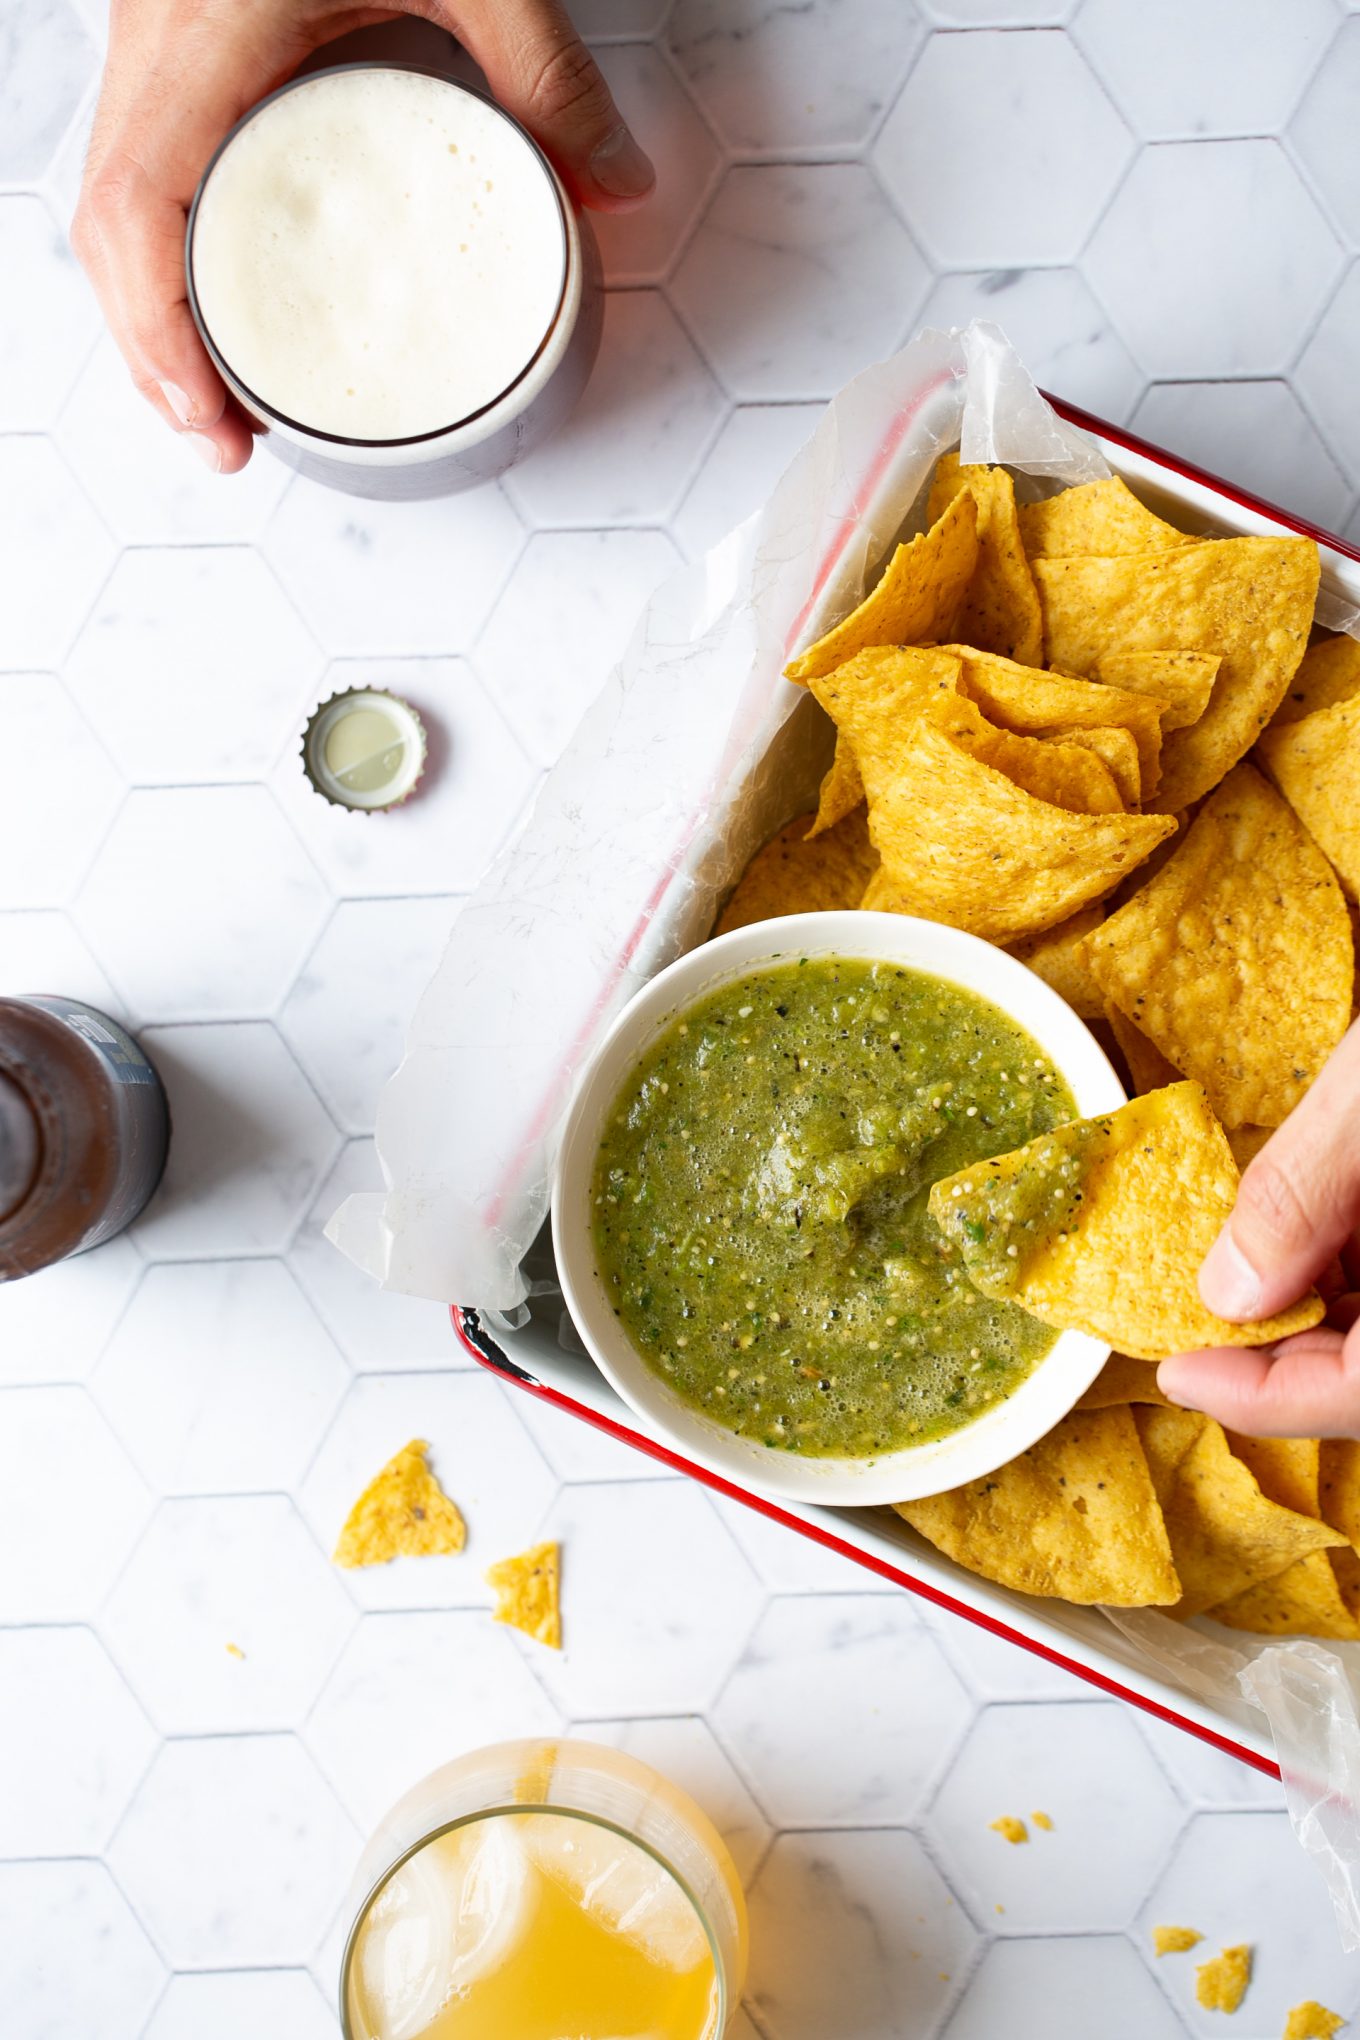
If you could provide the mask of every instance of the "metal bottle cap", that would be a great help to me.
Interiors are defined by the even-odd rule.
[[[334,805],[360,812],[374,812],[397,806],[407,799],[421,778],[426,758],[426,734],[419,716],[408,703],[384,689],[350,689],[328,699],[314,711],[304,731],[301,752],[305,773],[313,788]]]

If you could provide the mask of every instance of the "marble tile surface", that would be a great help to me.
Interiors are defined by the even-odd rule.
[[[345,1893],[363,1834],[400,1789],[466,1745],[569,1728],[653,1761],[699,1799],[727,1836],[751,1897],[753,1969],[728,2040],[1032,2040],[1088,2031],[1123,2040],[1215,2032],[1193,2001],[1194,1956],[1154,1961],[1148,1931],[1166,1919],[1256,1947],[1256,1981],[1226,2033],[1273,2040],[1302,1996],[1360,2016],[1360,1958],[1342,1957],[1324,1888],[1290,1834],[1278,1784],[647,1459],[479,1370],[438,1306],[378,1291],[327,1245],[323,1224],[345,1195],[380,1181],[369,1129],[424,976],[619,651],[651,586],[750,512],[814,429],[827,394],[922,323],[1001,322],[1045,387],[1360,539],[1360,160],[1353,139],[1360,19],[1334,0],[576,0],[609,82],[659,169],[655,204],[599,226],[610,291],[600,369],[569,427],[497,486],[439,504],[379,506],[328,494],[261,453],[240,478],[210,478],[138,397],[63,242],[90,128],[105,0],[14,0],[0,18],[0,667],[13,770],[0,811],[0,991],[66,989],[135,1024],[166,1078],[176,1130],[164,1186],[126,1239],[0,1292],[0,2023],[8,2040],[333,2040]],[[388,817],[346,816],[310,792],[297,761],[302,722],[317,700],[361,684],[406,696],[426,721],[430,761],[417,797]],[[421,1436],[470,1525],[464,1554],[353,1576],[330,1565],[337,1528],[362,1485],[410,1437]],[[563,1540],[566,1651],[559,1658],[491,1622],[484,1567],[546,1534]],[[1032,1823],[1016,1848],[989,1827],[1004,1812]]]

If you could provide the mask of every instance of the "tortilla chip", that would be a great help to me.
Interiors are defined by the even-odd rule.
[[[857,906],[878,859],[869,841],[866,811],[862,805],[831,829],[812,840],[807,835],[808,815],[803,815],[785,825],[749,864],[713,928],[714,935],[767,919],[794,914]]]
[[[1081,746],[1094,752],[1108,767],[1125,808],[1138,807],[1142,797],[1142,783],[1137,741],[1129,728],[1112,725],[1085,729],[1064,726],[1051,732],[1041,732],[1041,741]]]
[[[1175,1068],[1203,1084],[1219,1117],[1228,1125],[1278,1125],[1297,1104],[1350,1023],[1353,966],[1352,944],[1344,900],[1328,866],[1285,804],[1252,767],[1243,764],[1203,806],[1173,857],[1085,943],[1090,969],[1107,996],[1149,1038]]]
[[[1127,1606],[1163,1605],[1177,1601],[1180,1589],[1144,1456],[1129,1412],[1125,1408],[1071,1413],[1029,1450],[984,1478],[935,1497],[893,1505],[901,1516],[947,1556],[979,1575],[1032,1595],[1055,1597],[1076,1603]]]
[[[1036,666],[1042,658],[1042,620],[1037,593],[1021,539],[1012,478],[1003,467],[960,466],[957,453],[941,457],[930,493],[928,515],[934,521],[961,490],[969,489],[977,504],[978,559],[954,628],[959,636],[980,647]]]
[[[1319,1441],[1319,1505],[1322,1519],[1342,1533],[1360,1551],[1360,1441],[1347,1438],[1330,1438]]]
[[[559,1545],[555,1542],[543,1542],[516,1556],[494,1563],[485,1573],[486,1582],[496,1590],[499,1598],[492,1619],[514,1626],[547,1647],[561,1650]]]
[[[1012,783],[1042,801],[1082,814],[1124,813],[1125,807],[1111,771],[1097,754],[1076,745],[1016,734],[987,721],[972,701],[959,696],[938,705],[933,720],[969,755],[1005,774]]]
[[[1169,1925],[1153,1926],[1152,1935],[1155,1956],[1161,1957],[1167,1954],[1185,1952],[1202,1942],[1203,1935],[1196,1930],[1181,1926]]]
[[[1296,1561],[1342,1540],[1329,1526],[1266,1499],[1250,1469],[1231,1452],[1221,1426],[1202,1413],[1177,1408],[1138,1406],[1132,1412],[1165,1522],[1183,1594],[1173,1613],[1184,1619],[1216,1607],[1262,1581],[1275,1579]]]
[[[1343,1603],[1351,1614],[1360,1620],[1360,1558],[1350,1546],[1329,1551],[1329,1557]]]
[[[1207,708],[1195,723],[1170,733],[1163,749],[1157,807],[1168,814],[1199,800],[1242,757],[1277,708],[1296,670],[1307,642],[1319,578],[1318,547],[1309,539],[1247,537],[1193,543],[1123,558],[1043,559],[1035,564],[1050,662],[1071,673],[1091,674],[1111,651],[1202,650],[1222,658]]]
[[[930,529],[897,548],[880,579],[851,613],[785,667],[786,678],[804,683],[827,674],[866,646],[932,643],[954,634],[957,616],[978,559],[977,506],[971,491],[957,495]]]
[[[1346,2022],[1343,2017],[1332,2012],[1315,2001],[1309,2000],[1298,2004],[1289,2011],[1282,2040],[1331,2040]]]
[[[1130,1356],[1148,1360],[1199,1347],[1264,1345],[1320,1322],[1324,1307],[1315,1292],[1285,1312],[1259,1321],[1238,1324],[1216,1316],[1200,1301],[1198,1268],[1234,1204],[1238,1178],[1228,1145],[1197,1083],[1176,1083],[1099,1118],[1073,1121],[1004,1156],[977,1163],[931,1187],[928,1210],[957,1250],[972,1281],[985,1294],[1017,1304],[1057,1329],[1076,1328]],[[1022,1208],[1042,1214],[1042,1222],[1016,1223],[1017,1186]]]
[[[1182,546],[1190,542],[1185,534],[1149,511],[1119,477],[1075,486],[1034,504],[1023,506],[1019,514],[1021,534],[1029,561],[1045,557],[1085,554],[1109,556]]]
[[[1025,1822],[1014,1816],[1006,1815],[997,1818],[989,1823],[990,1830],[999,1833],[1008,1843],[1015,1845],[1028,1843],[1029,1837]]]
[[[1047,982],[1081,1018],[1101,1017],[1105,1010],[1102,994],[1091,975],[1081,946],[1086,935],[1100,925],[1103,911],[1098,903],[1091,903],[1051,929],[1012,945],[1009,952]]]
[[[466,1523],[456,1506],[444,1493],[425,1460],[430,1448],[425,1441],[412,1440],[380,1470],[350,1509],[334,1551],[334,1563],[347,1569],[388,1562],[398,1556],[440,1555],[462,1551],[466,1540]]]
[[[933,719],[935,708],[913,720],[902,744],[899,780],[870,807],[870,835],[885,865],[877,899],[863,902],[939,920],[1002,944],[1051,928],[1108,890],[1175,827],[1170,818],[1139,815],[1079,815],[1028,795],[1002,773],[973,757]]]
[[[1096,677],[1106,683],[1127,691],[1146,693],[1159,699],[1162,733],[1189,726],[1198,721],[1206,709],[1221,661],[1217,654],[1200,651],[1151,651],[1143,652],[1110,652],[1097,661]]]
[[[1360,696],[1314,713],[1284,727],[1266,731],[1259,742],[1259,753],[1287,801],[1334,868],[1343,887],[1353,900],[1360,899]]]
[[[836,826],[855,810],[865,798],[865,790],[853,747],[843,733],[838,732],[832,764],[821,782],[817,812],[806,834],[810,840]]]
[[[1128,1069],[1132,1089],[1135,1095],[1141,1095],[1180,1081],[1184,1073],[1171,1064],[1148,1038],[1113,1003],[1105,1007],[1105,1014]]]
[[[1263,1635],[1306,1635],[1339,1640],[1360,1640],[1360,1624],[1346,1604],[1331,1563],[1330,1551],[1316,1551],[1288,1566],[1283,1572],[1205,1611],[1211,1619],[1238,1630]]]
[[[838,754],[842,741],[848,745],[871,803],[902,778],[904,749],[912,723],[930,701],[954,697],[962,664],[955,655],[938,648],[869,647],[811,684],[811,690],[838,727]]]
[[[1249,1945],[1243,1944],[1226,1948],[1217,1956],[1198,1966],[1196,1973],[1196,1998],[1202,2008],[1232,2013],[1238,2009],[1250,1981],[1252,1951]]]
[[[1099,1375],[1077,1402],[1077,1409],[1100,1409],[1137,1403],[1166,1407],[1174,1407],[1157,1385],[1157,1363],[1113,1352]]]
[[[1360,696],[1360,642],[1347,634],[1323,637],[1307,650],[1272,721],[1272,728],[1290,724],[1314,713]]]
[[[1312,1439],[1258,1438],[1230,1432],[1226,1433],[1231,1450],[1252,1472],[1264,1494],[1270,1500],[1316,1519],[1320,1517],[1319,1469],[1320,1461],[1319,1441]]]
[[[1129,729],[1138,747],[1140,780],[1145,798],[1157,785],[1161,744],[1160,712],[1157,702],[1148,696],[999,658],[960,643],[943,647],[961,660],[960,691],[974,701],[992,723],[1020,734],[1047,735],[1076,728],[1095,729],[1115,725]]]
[[[1270,1138],[1275,1128],[1245,1125],[1240,1127],[1224,1128],[1240,1173],[1244,1171]]]

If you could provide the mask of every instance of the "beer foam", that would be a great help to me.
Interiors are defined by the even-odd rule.
[[[360,440],[391,441],[448,429],[482,410],[514,383],[538,352],[556,316],[565,278],[566,244],[556,186],[536,151],[496,109],[446,80],[411,72],[367,67],[312,77],[263,106],[227,145],[206,182],[195,217],[190,264],[200,314],[217,350],[239,382],[269,409],[313,431]]]

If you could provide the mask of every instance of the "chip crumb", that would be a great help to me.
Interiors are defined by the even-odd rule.
[[[1029,1842],[1028,1831],[1024,1822],[1015,1816],[1005,1815],[992,1821],[989,1825],[991,1830],[1000,1833],[1009,1844],[1016,1845]]]
[[[1159,1957],[1169,1954],[1185,1952],[1201,1942],[1203,1937],[1199,1931],[1188,1927],[1172,1925],[1155,1925],[1152,1930],[1154,1953]]]
[[[246,1655],[243,1649],[236,1642],[228,1641],[225,1646],[226,1652],[235,1659],[244,1660]]]
[[[1238,2009],[1250,1981],[1253,1949],[1247,1943],[1224,1948],[1219,1955],[1198,1966],[1196,1972],[1196,1998],[1202,2008],[1232,2013]]]
[[[994,1909],[998,1915],[1005,1913],[1005,1906],[996,1902]]]
[[[459,1510],[442,1489],[427,1463],[428,1443],[419,1439],[410,1441],[382,1468],[351,1508],[335,1548],[334,1562],[345,1569],[385,1563],[400,1555],[416,1556],[439,1555],[461,1551],[466,1541],[466,1526]]]
[[[499,1596],[493,1619],[514,1626],[547,1647],[561,1650],[559,1546],[554,1541],[535,1545],[517,1556],[500,1561],[486,1570],[485,1578]]]
[[[1330,2040],[1346,2022],[1341,2016],[1332,2012],[1313,2000],[1307,2000],[1293,2007],[1288,2014],[1283,2040]]]
[[[1044,1811],[1036,1810],[1031,1813],[1031,1819],[1034,1825],[1045,1832],[1052,1832],[1054,1824],[1050,1816]]]

